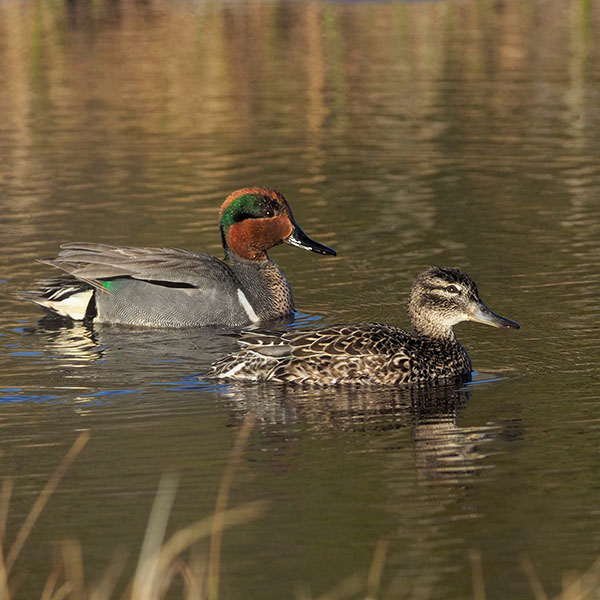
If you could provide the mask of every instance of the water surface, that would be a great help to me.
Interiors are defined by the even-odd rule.
[[[231,505],[264,498],[269,506],[263,517],[225,533],[222,598],[293,598],[306,589],[316,598],[355,573],[366,573],[379,540],[389,541],[380,597],[473,598],[470,550],[481,552],[487,598],[533,597],[521,560],[530,559],[548,595],[559,593],[565,573],[586,571],[598,557],[599,432],[598,307],[600,277],[600,7],[592,1],[372,2],[59,2],[42,0],[0,4],[0,205],[2,209],[0,268],[0,453],[1,475],[15,479],[7,536],[11,539],[45,481],[80,431],[90,430],[91,440],[44,511],[16,568],[24,578],[16,597],[38,597],[52,563],[52,541],[79,538],[89,581],[98,580],[116,547],[128,549],[127,574],[133,570],[160,475],[178,472],[180,483],[169,531],[212,513],[220,478],[239,425],[249,412],[259,417],[232,489]],[[383,321],[408,327],[404,302],[413,277],[429,264],[459,266],[474,277],[490,308],[521,323],[518,333],[462,323],[456,333],[470,352],[477,375],[469,385],[395,390],[301,390],[267,386],[209,385],[200,377],[212,360],[235,344],[217,331],[143,331],[106,327],[90,329],[41,319],[44,313],[14,295],[52,272],[34,259],[56,255],[60,243],[79,240],[134,245],[173,246],[221,254],[216,211],[229,191],[251,185],[273,186],[285,193],[306,233],[338,250],[338,258],[324,258],[282,245],[270,253],[290,277],[303,327],[338,322]]]

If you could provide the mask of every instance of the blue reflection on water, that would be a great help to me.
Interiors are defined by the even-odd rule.
[[[295,310],[293,321],[284,325],[288,328],[292,329],[296,329],[305,327],[310,326],[315,326],[323,319],[323,315],[318,315],[303,313]]]
[[[39,395],[31,394],[14,394],[10,395],[0,396],[0,403],[22,403],[26,402],[39,403],[43,403],[54,400],[58,400],[61,398],[59,396],[51,394],[43,394]]]
[[[150,382],[150,385],[155,386],[161,386],[170,391],[206,391],[208,392],[221,391],[227,384],[202,379],[202,374],[194,374],[181,377],[178,381],[156,382]]]

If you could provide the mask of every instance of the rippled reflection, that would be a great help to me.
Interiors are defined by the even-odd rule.
[[[394,389],[362,388],[358,386],[343,386],[325,389],[297,386],[232,384],[218,386],[217,391],[229,401],[236,412],[256,414],[264,424],[293,426],[298,424],[307,425],[313,430],[322,432],[347,431],[369,433],[409,429],[413,443],[416,469],[421,482],[454,484],[463,479],[468,480],[485,467],[485,443],[494,439],[500,431],[499,426],[460,427],[457,422],[461,410],[470,398],[469,386],[461,387],[454,385],[404,386]]]

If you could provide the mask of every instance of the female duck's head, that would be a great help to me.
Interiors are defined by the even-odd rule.
[[[417,333],[437,338],[453,337],[452,327],[460,322],[469,320],[497,327],[518,329],[520,324],[496,314],[488,308],[479,296],[476,283],[467,275],[456,268],[446,268],[432,267],[419,275],[413,284],[409,298],[408,311],[411,322]]]

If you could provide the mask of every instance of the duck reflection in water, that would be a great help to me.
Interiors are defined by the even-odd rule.
[[[458,426],[458,420],[470,398],[473,390],[490,384],[483,381],[466,385],[451,383],[420,384],[393,388],[348,386],[323,387],[256,385],[234,383],[222,387],[219,393],[231,407],[233,422],[250,413],[255,414],[261,423],[262,445],[290,446],[290,427],[297,426],[310,430],[313,435],[328,437],[334,431],[338,435],[344,432],[367,437],[366,452],[378,452],[392,456],[404,447],[413,450],[417,479],[424,485],[441,484],[451,485],[469,480],[488,467],[485,445],[505,433],[500,423],[488,423],[466,427]],[[353,442],[352,447],[362,446]]]
[[[24,350],[31,346],[37,348],[43,346],[45,353],[52,357],[55,368],[90,367],[99,362],[106,362],[117,378],[128,380],[134,378],[143,382],[150,383],[157,379],[156,366],[160,364],[187,363],[193,369],[204,368],[223,354],[234,350],[235,342],[231,335],[231,329],[208,327],[179,329],[175,330],[127,327],[69,321],[49,314],[37,322],[37,326],[25,328],[19,342],[20,347]],[[167,372],[163,375],[169,380],[181,374]]]

